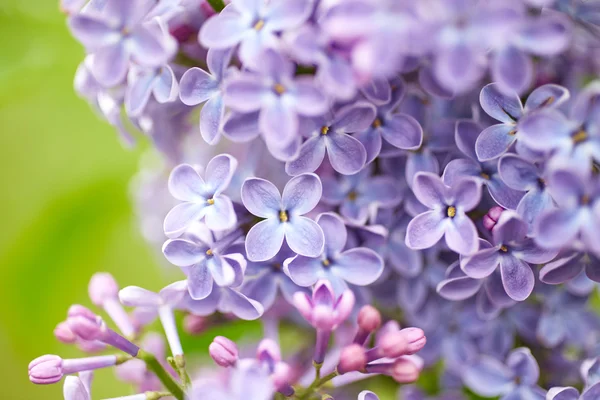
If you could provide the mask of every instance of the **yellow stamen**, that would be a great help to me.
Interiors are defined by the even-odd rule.
[[[321,131],[321,134],[326,135],[329,131],[329,127],[327,126],[323,126],[320,131]]]
[[[259,31],[263,28],[265,24],[264,20],[261,19],[256,22],[253,28],[257,31]]]
[[[590,197],[587,195],[583,195],[581,199],[581,204],[586,205],[590,203]]]
[[[207,200],[207,202],[209,205],[213,205],[215,202],[213,198],[211,198]]]
[[[358,195],[355,191],[351,191],[347,196],[347,198],[351,201],[353,201],[357,199]]]
[[[512,136],[516,135],[517,131],[513,129],[514,130],[512,130],[507,133],[511,136]]]
[[[324,259],[322,262],[322,263],[324,266],[328,266],[330,265],[330,261],[328,259]]]
[[[540,104],[541,107],[551,105],[555,100],[554,96],[549,96],[545,101]]]
[[[572,139],[573,143],[577,144],[586,140],[588,136],[586,131],[582,129],[581,129],[572,136]]]
[[[448,217],[452,218],[455,217],[456,213],[456,208],[453,206],[449,206],[447,210],[447,213]]]
[[[209,249],[206,251],[206,255],[211,256],[213,255],[213,251],[210,249]]]
[[[278,83],[274,85],[273,90],[279,95],[281,95],[286,92],[286,90],[284,86]]]
[[[480,176],[485,179],[487,180],[491,179],[490,178],[489,174],[485,173],[486,172],[481,172]]]
[[[500,247],[500,249],[501,251],[506,252],[508,251],[507,247],[503,245]]]
[[[378,128],[382,126],[382,121],[378,118],[376,118],[372,125],[374,128]]]
[[[280,211],[279,216],[280,221],[283,222],[288,222],[289,219],[286,211]]]

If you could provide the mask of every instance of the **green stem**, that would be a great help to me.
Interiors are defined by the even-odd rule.
[[[223,1],[224,0],[207,0],[207,1],[214,11],[218,13],[224,9],[225,5]]]
[[[298,400],[305,400],[309,398],[317,390],[326,383],[334,378],[339,375],[336,369],[334,371],[324,377],[315,379],[313,382],[302,394],[298,395]]]
[[[164,368],[154,355],[145,351],[140,349],[137,358],[143,360],[146,364],[148,369],[155,373],[155,374],[161,382],[171,393],[177,400],[184,400],[184,392],[182,388],[172,377]]]

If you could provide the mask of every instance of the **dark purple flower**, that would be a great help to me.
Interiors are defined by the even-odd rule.
[[[271,49],[278,48],[279,42],[279,33],[285,30],[291,30],[298,27],[308,19],[313,8],[313,2],[302,0],[276,0],[268,2],[261,0],[234,0],[218,14],[207,21],[202,27],[199,34],[199,38],[202,45],[208,48],[227,49],[240,44],[238,52],[241,60],[246,66],[257,69],[264,66],[264,60],[261,55],[265,49]]]
[[[354,175],[348,176],[338,176],[337,179],[331,176],[327,176],[323,178],[324,185],[323,198],[323,203],[334,205],[339,205],[341,215],[353,223],[364,224],[369,218],[373,218],[379,208],[390,208],[398,205],[401,201],[403,196],[402,189],[396,180],[389,176],[372,176],[372,168],[366,166],[362,171]]]
[[[493,238],[492,245],[481,249],[475,253],[461,260],[461,268],[469,276],[476,279],[481,279],[491,275],[499,265],[505,292],[514,300],[519,301],[525,300],[532,292],[535,281],[534,274],[529,263],[540,264],[551,260],[556,256],[557,251],[540,249],[531,239],[526,238],[528,226],[516,212],[508,210],[502,213],[498,222],[492,231]]]
[[[540,281],[553,285],[565,283],[574,279],[584,272],[587,277],[593,281],[600,282],[600,259],[591,253],[571,251],[553,261],[546,264],[540,271]]]
[[[250,113],[259,111],[258,118],[258,126],[268,144],[275,145],[280,148],[285,147],[298,140],[300,127],[299,116],[314,117],[324,114],[328,109],[329,105],[327,99],[316,86],[311,78],[307,76],[295,78],[294,74],[295,70],[292,62],[271,49],[262,54],[261,62],[263,67],[255,73],[245,72],[233,77],[226,82],[224,92],[224,100],[226,105],[236,111],[243,113]]]
[[[271,182],[258,178],[249,178],[243,183],[241,196],[243,203],[250,213],[265,219],[252,227],[246,236],[246,253],[249,260],[257,262],[271,259],[279,252],[285,239],[291,250],[300,255],[311,257],[317,257],[323,251],[324,241],[323,231],[315,222],[303,215],[309,212],[316,207],[321,197],[322,187],[319,177],[314,174],[302,174],[291,179],[286,185],[282,195]]]
[[[459,120],[456,125],[455,140],[458,147],[468,159],[460,158],[454,159],[447,164],[444,170],[442,177],[445,184],[452,187],[456,181],[465,177],[473,177],[486,186],[492,199],[502,207],[512,209],[516,208],[523,195],[522,191],[512,189],[505,184],[499,174],[497,161],[479,162],[475,151],[475,143],[481,129],[476,122],[467,120]]]
[[[333,213],[325,213],[320,215],[315,219],[323,231],[325,239],[324,252],[319,257],[313,258],[300,255],[286,261],[285,266],[285,271],[296,284],[305,287],[311,286],[321,279],[329,280],[335,293],[339,295],[348,288],[346,282],[360,286],[368,285],[377,280],[383,271],[384,264],[380,256],[374,251],[368,248],[358,247],[345,250],[347,235],[346,227],[340,217]]]
[[[90,67],[92,72],[99,82],[106,86],[113,86],[121,82],[125,77],[131,61],[146,67],[159,67],[167,63],[176,51],[176,41],[163,31],[157,20],[145,21],[146,16],[157,3],[152,0],[134,0],[125,2],[118,0],[106,0],[101,10],[87,13],[80,13],[72,16],[69,20],[69,26],[73,34],[86,48],[93,57]]]
[[[180,85],[180,98],[183,103],[190,106],[194,106],[204,103],[200,113],[200,132],[204,140],[209,144],[214,144],[219,140],[224,114],[223,94],[222,82],[225,77],[232,53],[230,50],[218,50],[210,49],[207,54],[207,61],[208,72],[196,67],[194,67],[186,71],[181,78]]]
[[[237,220],[231,200],[227,196],[220,194],[228,187],[237,166],[237,160],[228,154],[221,154],[210,160],[205,169],[204,180],[193,167],[187,164],[181,164],[172,171],[169,180],[169,190],[172,196],[183,202],[172,209],[165,218],[164,229],[167,236],[176,237],[185,231],[192,223],[203,219],[206,224],[210,229],[219,231],[231,228]]]
[[[375,108],[367,102],[359,102],[339,109],[335,114],[303,121],[307,132],[311,136],[302,144],[298,157],[286,163],[286,172],[293,176],[307,172],[313,172],[321,165],[326,153],[332,168],[343,175],[354,175],[362,169],[367,159],[366,152],[361,142],[348,134],[366,130],[375,118]]]
[[[473,178],[465,178],[460,180],[452,187],[446,186],[438,175],[427,172],[420,172],[415,175],[413,190],[418,200],[430,210],[420,214],[413,218],[407,227],[406,238],[407,246],[414,249],[423,249],[431,247],[444,237],[449,248],[461,254],[472,254],[478,249],[478,237],[475,225],[466,214],[477,206],[481,197],[481,184]]]

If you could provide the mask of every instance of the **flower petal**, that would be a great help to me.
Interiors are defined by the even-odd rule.
[[[338,132],[349,133],[361,132],[369,128],[375,119],[376,115],[376,109],[372,104],[360,101],[351,105],[343,107],[336,112],[334,120],[330,128]]]
[[[183,103],[189,106],[193,106],[205,102],[215,94],[218,90],[218,85],[214,77],[198,67],[193,67],[185,72],[181,78],[180,83],[180,98]]]
[[[491,83],[485,86],[484,86],[480,93],[480,103],[482,108],[488,115],[497,120],[506,123],[512,123],[517,121],[521,116],[523,112],[523,107],[517,93],[513,91],[506,95],[498,83]]]
[[[504,124],[496,124],[484,129],[481,133],[476,142],[476,152],[477,156],[480,161],[485,161],[494,159],[500,156],[507,151],[510,147],[517,139],[515,126]]]
[[[278,218],[269,218],[258,223],[251,228],[246,237],[246,253],[249,260],[254,261],[265,261],[274,257],[278,252],[282,246],[285,235],[285,231],[284,224],[280,222]]]
[[[324,136],[324,140],[327,150],[329,160],[334,170],[345,175],[352,175],[360,171],[365,164],[367,156],[365,148],[359,140],[347,134],[333,132]]]
[[[328,256],[335,255],[341,252],[345,247],[347,239],[347,230],[343,221],[337,214],[330,212],[326,213],[323,213],[317,216],[316,221],[321,228],[324,234],[325,244],[325,255]]]
[[[415,175],[412,187],[414,194],[421,203],[429,208],[438,208],[447,204],[446,199],[448,192],[448,187],[444,185],[440,177],[433,173],[429,172],[420,172]]]
[[[528,97],[525,103],[525,110],[529,112],[544,107],[558,107],[569,99],[570,95],[569,90],[562,86],[554,84],[546,84],[535,88]]]
[[[202,300],[208,297],[213,290],[213,279],[210,271],[205,262],[201,264],[197,264],[189,268],[186,273],[188,278],[188,292],[192,299],[197,300]]]
[[[76,376],[71,375],[66,377],[64,382],[63,389],[64,400],[90,400],[90,394],[89,394],[80,378]]]
[[[169,237],[177,237],[190,226],[193,222],[201,220],[205,215],[207,204],[203,203],[186,202],[177,205],[169,211],[165,218],[163,226],[165,234]]]
[[[321,164],[325,156],[326,148],[324,137],[320,135],[309,138],[303,143],[300,149],[300,154],[295,160],[287,162],[285,168],[287,174],[293,176],[299,175],[303,173],[314,172]]]
[[[476,362],[466,368],[463,373],[463,381],[467,387],[477,394],[486,397],[492,397],[501,395],[510,392],[513,387],[511,370],[492,357],[484,355]]]
[[[230,4],[220,13],[207,20],[202,26],[199,33],[199,39],[201,44],[205,47],[210,49],[214,48],[221,49],[231,48],[240,42],[251,27],[247,24],[239,13],[235,11],[235,5]]]
[[[181,164],[173,169],[169,177],[168,186],[170,194],[177,199],[183,201],[196,201],[201,202],[207,199],[207,194],[205,188],[205,182],[191,165],[187,164]]]
[[[481,287],[483,282],[480,280],[474,279],[467,276],[460,277],[454,278],[444,280],[437,285],[436,290],[439,295],[445,299],[453,301],[459,301],[467,299],[475,295]]]
[[[285,235],[286,241],[289,246],[295,253],[309,257],[317,257],[324,251],[324,235],[322,230],[317,223],[305,217],[297,216],[291,220],[285,228]]]
[[[320,201],[322,193],[322,184],[317,174],[307,173],[294,177],[288,182],[284,188],[282,196],[282,202],[284,210],[295,215],[303,215],[314,209]]]
[[[525,190],[530,190],[540,183],[539,178],[538,171],[535,165],[515,154],[506,154],[500,158],[498,165],[498,171],[505,184],[511,188],[522,191]]]
[[[547,151],[560,147],[566,140],[570,140],[569,136],[571,132],[575,128],[566,118],[563,114],[556,110],[552,109],[542,109],[525,116],[519,123],[519,137],[525,145],[534,150]]]
[[[553,209],[545,212],[540,215],[534,228],[534,235],[538,244],[543,247],[548,248],[559,248],[571,242],[578,234],[580,226],[577,214],[577,210],[559,209]]]
[[[463,213],[459,213],[454,217],[448,219],[448,223],[446,228],[445,237],[446,243],[450,249],[460,254],[465,255],[473,254],[478,248],[478,234],[475,225],[471,219]]]
[[[493,247],[480,250],[469,256],[461,258],[461,269],[470,277],[478,279],[481,279],[486,277],[493,273],[498,266],[500,261],[497,247]]]
[[[223,231],[232,228],[237,221],[236,215],[232,201],[226,196],[220,195],[213,198],[214,202],[215,203],[205,208],[205,222],[208,228],[214,231]]]
[[[223,297],[219,306],[219,310],[223,313],[231,313],[243,320],[254,320],[259,318],[264,312],[264,307],[258,302],[245,296],[241,293],[230,288],[223,288]]]
[[[383,137],[387,142],[400,149],[413,150],[417,149],[422,145],[423,139],[423,129],[417,120],[408,114],[394,114],[392,117],[386,120],[381,131]]]
[[[235,272],[233,268],[227,261],[224,257],[214,256],[212,257],[208,257],[207,260],[206,265],[211,274],[218,286],[230,286],[234,283],[235,277]]]
[[[267,96],[265,86],[261,79],[249,74],[238,76],[228,81],[224,89],[224,101],[227,106],[239,112],[246,113],[257,111],[262,107],[264,98]]]
[[[200,132],[204,140],[211,145],[216,144],[219,138],[225,109],[224,108],[223,100],[222,96],[218,95],[208,100],[201,109],[200,118]]]
[[[522,301],[528,298],[532,291],[535,283],[535,278],[531,267],[526,263],[511,255],[503,255],[500,260],[500,269],[504,288],[509,297],[517,301]]]
[[[211,159],[207,165],[205,171],[206,187],[209,192],[215,196],[219,194],[227,188],[237,167],[237,160],[229,154],[221,154]]]
[[[323,265],[321,259],[302,256],[296,256],[288,262],[286,260],[285,267],[286,273],[295,284],[304,287],[312,286],[320,279],[323,277]]]
[[[521,94],[531,85],[533,77],[533,62],[529,56],[519,49],[513,46],[507,46],[495,54],[492,65],[492,75],[494,79],[499,85],[504,93],[509,93],[514,92]]]
[[[281,196],[278,189],[269,181],[259,178],[249,178],[244,181],[241,190],[241,198],[244,205],[249,212],[261,218],[278,217],[282,207],[281,202]]]
[[[349,283],[360,286],[368,285],[376,281],[381,275],[383,271],[384,265],[383,261],[379,255],[373,250],[366,248],[354,248],[344,252],[335,261],[331,267],[331,272]]]
[[[329,106],[327,98],[315,85],[312,81],[308,81],[298,78],[296,84],[296,88],[295,96],[296,104],[295,106],[298,113],[305,116],[317,116],[321,115],[327,111]]]
[[[204,245],[198,245],[198,244],[185,239],[173,239],[171,240],[167,240],[163,246],[162,250],[165,257],[170,263],[180,267],[187,267],[199,263],[206,258],[206,251],[208,250],[208,246]]]
[[[433,210],[418,215],[411,220],[407,227],[406,236],[406,244],[409,248],[418,250],[432,247],[434,245],[441,239],[445,232],[448,225],[445,215],[440,211]]]
[[[513,242],[520,242],[525,239],[528,229],[527,225],[515,211],[510,210],[506,210],[501,213],[501,215],[493,229],[493,243],[496,245],[507,244]]]
[[[162,305],[162,301],[159,295],[146,289],[140,287],[134,286],[129,286],[124,288],[119,291],[119,299],[122,304],[126,306],[137,307],[157,307]]]

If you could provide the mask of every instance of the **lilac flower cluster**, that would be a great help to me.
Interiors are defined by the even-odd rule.
[[[144,234],[185,277],[155,293],[135,286],[119,290],[109,275],[96,275],[90,284],[92,302],[106,311],[121,334],[88,309],[75,305],[56,330],[57,337],[90,353],[111,346],[127,354],[70,360],[48,355],[33,361],[28,372],[34,383],[54,383],[65,374],[81,373],[64,381],[66,399],[89,399],[90,370],[117,365],[118,377],[135,385],[141,394],[122,399],[200,398],[247,399],[378,399],[376,393],[349,384],[378,373],[405,384],[418,380],[421,369],[427,369],[440,393],[426,393],[415,385],[400,387],[399,399],[464,399],[464,387],[476,395],[514,400],[600,399],[600,320],[592,305],[600,275],[600,92],[598,53],[600,3],[590,0],[170,0],[62,0],[70,30],[88,53],[76,73],[75,88],[130,143],[139,132],[149,137],[164,160],[143,169],[134,191]],[[234,318],[262,321],[265,333],[254,356],[246,357],[233,341],[218,335],[208,349],[211,358],[226,371],[189,377],[173,313],[184,313],[184,329],[195,334]],[[303,334],[289,354],[280,354],[279,327],[284,335],[293,328]],[[165,360],[165,345],[151,332],[138,341],[156,317],[161,320],[172,355]],[[418,328],[401,328],[395,320]],[[135,307],[129,315],[122,306]]]

